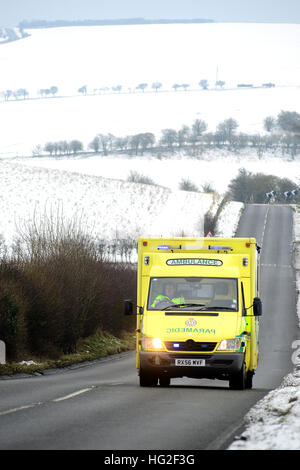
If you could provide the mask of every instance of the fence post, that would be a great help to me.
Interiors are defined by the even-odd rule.
[[[1,340],[0,341],[0,364],[5,364],[6,362],[6,349],[5,342]]]

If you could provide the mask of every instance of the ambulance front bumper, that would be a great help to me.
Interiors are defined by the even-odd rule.
[[[188,353],[184,354],[167,352],[140,351],[140,366],[143,370],[148,371],[156,375],[166,374],[171,377],[178,377],[211,378],[228,379],[228,377],[237,373],[241,370],[244,359],[244,353],[240,352],[230,352],[226,353],[222,352],[205,354],[201,353]]]

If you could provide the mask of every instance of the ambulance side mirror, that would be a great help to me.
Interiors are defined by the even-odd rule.
[[[261,316],[262,314],[262,303],[260,298],[256,297],[255,297],[253,301],[253,310],[254,316]]]
[[[124,314],[127,315],[132,315],[133,313],[133,302],[130,300],[124,300]]]

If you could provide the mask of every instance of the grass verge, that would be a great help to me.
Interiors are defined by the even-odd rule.
[[[110,334],[106,334],[98,330],[95,334],[90,337],[79,342],[76,353],[67,355],[63,355],[56,360],[43,358],[36,358],[32,357],[20,362],[9,362],[0,366],[0,375],[12,375],[20,373],[23,373],[31,375],[42,374],[44,370],[49,369],[62,368],[77,364],[84,362],[91,361],[105,357],[134,349],[136,339],[134,333],[124,333],[118,338]]]

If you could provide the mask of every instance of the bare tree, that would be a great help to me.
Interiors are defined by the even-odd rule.
[[[156,92],[158,92],[156,91],[162,87],[162,83],[158,82],[154,82],[153,84],[152,82],[152,88],[155,89]]]
[[[44,150],[52,155],[55,149],[54,143],[50,142],[49,142],[45,144]]]
[[[176,83],[177,84],[175,84],[171,87],[174,88],[175,91],[177,91],[179,87],[180,89],[181,85],[180,85]]]
[[[27,99],[25,98],[29,96],[29,95],[28,91],[26,89],[22,88],[18,89],[15,93],[16,98],[18,99],[18,97],[23,97],[23,99]]]
[[[190,86],[190,85],[185,83],[181,85],[182,87],[183,89],[184,87],[185,92]]]
[[[225,84],[225,81],[219,80],[217,80],[215,84],[215,85],[221,87],[219,88],[223,88]]]
[[[188,126],[184,125],[183,125],[181,129],[178,131],[177,136],[178,144],[180,148],[185,144],[186,144],[189,139],[190,133],[190,129]]]
[[[267,116],[264,120],[264,129],[268,132],[272,132],[276,126],[276,118],[272,116]]]
[[[83,146],[82,142],[81,142],[77,140],[72,140],[70,143],[70,149],[75,155],[78,152],[83,150]]]
[[[122,151],[126,149],[128,145],[129,139],[128,137],[116,137],[115,140],[114,144],[116,149],[118,149]]]
[[[175,144],[178,140],[178,136],[176,130],[170,129],[166,129],[162,130],[162,136],[160,140],[160,143],[167,146],[169,150],[173,150],[174,143]]]
[[[142,83],[140,84],[135,88],[140,89],[144,92],[145,90],[148,86],[148,84],[146,83]]]
[[[108,154],[109,149],[110,149],[112,144],[111,139],[111,135],[98,134],[99,142],[102,148],[102,149],[104,156],[107,156]]]
[[[84,95],[88,94],[87,93],[87,86],[85,85],[81,87],[78,89],[78,92],[83,94]]]
[[[199,137],[207,130],[207,124],[205,121],[198,119],[196,119],[193,124],[192,127],[193,134]]]
[[[112,87],[112,89],[113,91],[118,92],[120,93],[122,89],[122,86],[120,85],[119,85]]]
[[[208,88],[208,81],[206,79],[202,79],[201,81],[200,79],[199,86],[201,87],[205,90],[209,89]]]
[[[277,122],[278,126],[284,131],[290,132],[296,134],[300,135],[300,114],[296,112],[286,111],[281,111],[279,115],[278,114]]]
[[[154,134],[150,133],[141,133],[143,134],[139,134],[140,138],[141,155],[143,155],[143,152],[149,147],[153,147],[153,146],[155,142],[155,138]]]
[[[231,143],[234,134],[239,125],[238,124],[236,120],[232,118],[230,118],[225,120],[218,124],[217,128],[217,132],[220,136],[224,142],[228,142]]]
[[[129,141],[130,147],[133,151],[134,149],[135,155],[138,155],[138,151],[140,144],[140,135],[138,134],[136,135],[134,135],[129,138]]]
[[[100,140],[99,136],[95,136],[93,140],[88,144],[88,148],[92,149],[95,153],[97,153],[99,152],[100,144]]]
[[[50,92],[53,96],[57,94],[58,90],[59,89],[55,86],[53,86],[50,88]]]
[[[58,149],[59,153],[64,154],[69,154],[71,149],[70,148],[70,144],[65,140],[58,142]]]
[[[11,90],[6,90],[4,93],[4,97],[6,101],[11,97],[13,96],[13,91]]]

